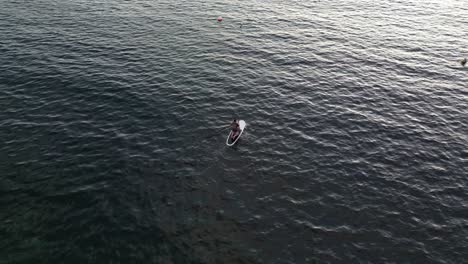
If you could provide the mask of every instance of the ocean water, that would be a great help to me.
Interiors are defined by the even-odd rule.
[[[468,69],[463,69],[458,61],[468,55],[468,2],[464,0],[392,1],[388,0],[268,1],[62,0],[1,0],[0,11],[0,263],[290,263],[468,263]],[[248,122],[243,136],[234,148],[225,146],[229,123],[235,116]],[[220,14],[224,19],[220,24],[215,20]]]

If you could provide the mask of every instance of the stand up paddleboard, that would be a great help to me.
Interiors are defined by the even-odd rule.
[[[227,138],[226,142],[227,146],[233,146],[238,140],[241,136],[243,132],[246,125],[246,122],[244,120],[240,120],[238,121],[239,125],[239,129],[240,129],[239,135],[238,135],[233,139],[232,140],[231,136],[233,132],[232,130],[231,130]]]

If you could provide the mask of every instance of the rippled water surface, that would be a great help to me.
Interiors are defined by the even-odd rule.
[[[466,263],[468,255],[468,72],[457,61],[468,56],[468,2],[464,0],[394,1],[379,0],[296,1],[169,1],[1,0],[0,11],[0,263],[374,263]],[[239,143],[231,149],[225,145],[229,122],[236,116],[246,120],[247,127]],[[224,22],[215,22],[220,14]]]

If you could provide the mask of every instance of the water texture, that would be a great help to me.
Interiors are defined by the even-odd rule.
[[[468,256],[468,71],[456,61],[468,56],[468,4],[467,0],[392,1],[388,0],[284,1],[182,1],[144,0],[134,1],[34,0],[1,0],[0,11],[0,263],[378,263],[466,263]],[[246,120],[247,127],[239,143],[231,149],[225,145],[229,122],[236,116]],[[224,22],[215,22],[220,14]]]

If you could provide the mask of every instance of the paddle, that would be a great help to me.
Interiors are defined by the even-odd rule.
[[[224,130],[230,127],[230,125],[224,125],[220,127],[217,128],[219,129],[214,130],[216,131],[202,138],[206,139],[214,136],[218,134]]]

